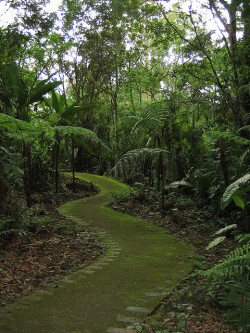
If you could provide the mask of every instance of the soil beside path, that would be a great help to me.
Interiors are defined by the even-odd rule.
[[[73,333],[94,333],[115,332],[115,328],[124,328],[142,319],[156,307],[164,296],[176,286],[191,270],[194,255],[190,247],[175,236],[166,234],[159,228],[137,218],[116,212],[105,206],[111,199],[110,194],[115,191],[120,192],[130,190],[126,186],[108,178],[93,175],[77,174],[78,178],[89,181],[100,188],[101,192],[96,196],[68,203],[60,207],[60,212],[82,224],[89,224],[101,233],[109,246],[108,254],[93,264],[66,277],[58,284],[58,288],[49,287],[5,307],[1,313],[0,332],[5,333],[53,333],[62,332]]]

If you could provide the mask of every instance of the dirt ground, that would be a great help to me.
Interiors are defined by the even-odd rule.
[[[81,198],[88,197],[97,193],[97,189],[86,183],[76,180],[76,193],[71,193],[72,185],[71,181],[67,181],[66,185],[69,191],[55,195],[55,193],[37,193],[33,195],[33,211],[32,222],[29,227],[28,231],[17,233],[6,239],[2,239],[0,246],[0,302],[2,306],[30,293],[43,286],[59,279],[70,272],[86,266],[92,261],[105,253],[106,247],[101,237],[95,232],[77,224],[59,214],[57,208],[62,204],[69,201]]]

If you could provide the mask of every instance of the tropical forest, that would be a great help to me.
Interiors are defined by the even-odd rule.
[[[166,333],[171,332],[231,333],[250,332],[250,111],[250,2],[245,0],[0,0],[0,333]]]

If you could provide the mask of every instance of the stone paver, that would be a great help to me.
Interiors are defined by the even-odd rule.
[[[61,281],[67,283],[73,284],[71,283],[76,283],[76,281],[74,280],[66,279],[66,278]]]
[[[152,297],[163,297],[167,295],[166,293],[159,293],[151,292],[147,292],[146,291],[145,296]]]
[[[52,293],[46,290],[36,290],[35,292],[36,294],[47,295],[52,295]]]
[[[142,319],[140,319],[132,317],[126,317],[118,316],[117,320],[121,322],[129,323],[134,324],[134,323],[138,323],[142,322]]]
[[[33,301],[40,301],[41,298],[36,296],[30,295],[28,296],[26,296],[22,297],[22,300]]]
[[[154,287],[153,289],[155,290],[164,291],[167,289],[163,287]]]
[[[144,308],[138,307],[127,307],[126,310],[131,312],[140,313],[148,314],[152,312],[152,310]]]

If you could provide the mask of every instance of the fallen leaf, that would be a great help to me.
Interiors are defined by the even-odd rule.
[[[31,268],[31,262],[27,260],[28,261],[23,261],[21,265],[21,269],[25,269],[26,270]]]

